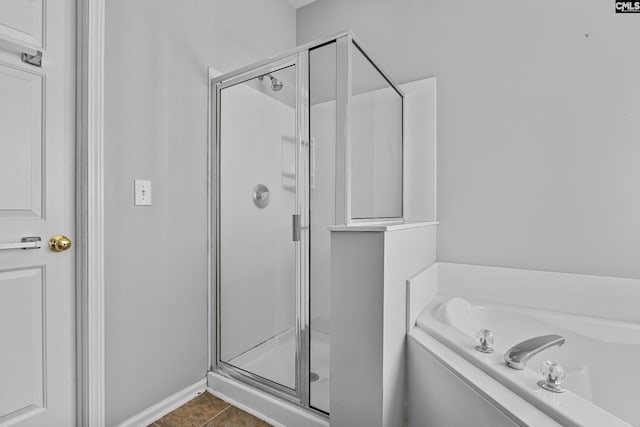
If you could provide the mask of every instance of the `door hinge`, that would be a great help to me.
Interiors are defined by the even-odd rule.
[[[34,55],[27,53],[22,52],[22,62],[38,67],[42,67],[42,60],[43,56],[42,51],[38,50],[36,54]]]

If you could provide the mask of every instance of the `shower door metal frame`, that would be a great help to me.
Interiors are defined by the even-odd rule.
[[[343,36],[336,38],[337,48],[336,128],[336,154],[335,211],[336,225],[355,226],[403,223],[406,210],[404,193],[406,186],[404,168],[406,163],[404,157],[405,113],[405,94],[377,64],[375,60],[370,56],[356,37],[348,30]],[[401,98],[401,158],[402,164],[400,217],[376,217],[352,218],[352,184],[350,126],[350,119],[352,104],[352,61],[354,49],[358,50],[372,66]]]
[[[210,161],[209,185],[214,194],[210,194],[210,216],[214,221],[214,225],[210,230],[210,250],[213,255],[210,259],[209,278],[215,278],[214,294],[210,295],[215,301],[215,313],[210,313],[210,323],[215,325],[216,337],[210,349],[210,369],[227,376],[307,408],[309,407],[309,338],[309,255],[308,220],[309,216],[308,203],[308,169],[302,166],[308,163],[308,146],[305,142],[308,134],[308,57],[306,50],[295,54],[272,60],[265,64],[259,64],[217,77],[210,80],[210,94],[211,106],[215,112],[216,120],[211,120],[210,135],[212,142]],[[295,176],[296,186],[294,215],[299,215],[301,228],[300,239],[295,244],[296,316],[294,326],[296,340],[295,389],[291,388],[237,367],[221,359],[221,348],[220,295],[221,281],[220,238],[220,195],[220,153],[221,143],[219,126],[221,110],[221,90],[285,68],[294,66],[296,72],[295,137],[296,149]]]

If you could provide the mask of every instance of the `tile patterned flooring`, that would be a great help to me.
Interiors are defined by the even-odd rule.
[[[203,393],[149,426],[150,427],[269,427],[270,425],[263,421],[237,408],[207,392]]]

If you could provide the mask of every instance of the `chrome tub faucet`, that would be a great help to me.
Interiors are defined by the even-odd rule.
[[[565,338],[559,335],[545,335],[526,340],[513,346],[505,353],[504,357],[507,365],[513,369],[522,370],[524,369],[529,359],[536,355],[542,351],[553,346],[562,346],[565,342]]]

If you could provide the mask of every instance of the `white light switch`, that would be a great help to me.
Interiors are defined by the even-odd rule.
[[[151,180],[140,180],[136,179],[134,187],[135,187],[135,206],[147,206],[152,205]]]

